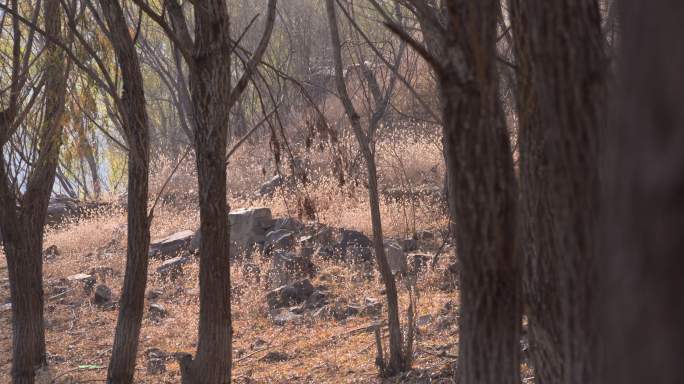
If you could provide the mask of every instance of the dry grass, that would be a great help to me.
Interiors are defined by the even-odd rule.
[[[306,315],[301,323],[275,327],[268,316],[264,295],[268,287],[243,275],[241,263],[236,261],[231,267],[234,298],[232,309],[234,321],[234,381],[242,383],[365,383],[380,382],[374,365],[375,349],[373,333],[351,331],[371,324],[378,319],[366,316],[351,317],[344,321]],[[47,231],[44,246],[57,245],[61,255],[45,263],[46,333],[50,367],[40,378],[45,382],[68,383],[105,379],[117,312],[96,307],[81,286],[71,284],[67,293],[54,293],[64,277],[102,267],[112,268],[114,275],[97,278],[112,289],[115,298],[119,296],[124,272],[126,236],[124,211],[111,210]],[[158,323],[144,314],[135,382],[144,383],[176,383],[180,381],[178,364],[170,358],[165,374],[147,374],[145,352],[150,348],[158,348],[166,352],[194,352],[198,317],[198,260],[185,267],[183,277],[172,282],[161,280],[154,272],[160,261],[150,262],[148,289],[156,288],[163,291],[160,301],[170,314]],[[435,377],[450,370],[457,352],[456,319],[458,293],[452,290],[440,290],[447,262],[444,256],[437,268],[420,275],[417,285],[420,293],[417,316],[430,315],[432,320],[419,327],[415,347],[414,369],[407,377],[390,379],[385,382],[450,382]],[[377,146],[382,188],[399,187],[408,191],[423,185],[440,186],[444,171],[439,147],[430,137],[393,138]],[[357,229],[370,234],[367,196],[362,185],[340,185],[325,165],[329,159],[320,153],[309,161],[313,181],[306,185],[305,194],[315,203],[318,221],[332,226]],[[282,189],[270,198],[256,199],[249,196],[274,170],[268,154],[246,145],[236,154],[229,172],[232,187],[230,198],[232,208],[254,205],[271,206],[275,216],[297,215],[297,201],[303,194],[302,189]],[[387,236],[402,237],[420,229],[443,230],[447,222],[442,209],[427,195],[400,199],[385,199],[382,204],[383,224]],[[319,270],[313,284],[327,286],[334,301],[358,302],[370,296],[384,301],[377,273],[369,280],[358,270],[345,264],[314,260]],[[180,230],[198,228],[199,217],[193,202],[181,206],[177,203],[158,206],[152,228],[152,238],[158,238]],[[3,311],[0,316],[0,382],[9,382],[11,347],[10,311]],[[196,188],[191,165],[183,165],[170,184],[171,192],[184,193]],[[158,191],[173,167],[172,162],[157,163],[151,182],[153,192]],[[5,261],[3,256],[0,262],[0,304],[10,301]],[[285,352],[289,357],[287,361],[271,363],[260,360],[269,351]],[[400,289],[400,301],[403,312],[408,306],[408,291]],[[428,253],[438,248],[440,239],[422,245]],[[265,341],[266,347],[254,348],[257,340]],[[267,271],[267,261],[261,260],[261,271]]]

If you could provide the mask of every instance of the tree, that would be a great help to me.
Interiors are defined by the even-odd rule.
[[[107,35],[115,53],[123,82],[122,96],[115,99],[122,123],[122,129],[128,149],[128,191],[127,195],[128,221],[127,262],[113,347],[107,377],[108,383],[133,383],[138,343],[144,307],[144,295],[147,281],[149,237],[149,231],[151,216],[147,214],[149,166],[149,119],[147,113],[143,78],[134,42],[125,19],[119,0],[99,0],[100,5],[107,27]]]
[[[378,187],[378,180],[374,149],[375,134],[387,110],[396,85],[397,73],[404,52],[404,44],[399,48],[386,90],[382,92],[372,71],[365,63],[360,62],[363,80],[371,90],[374,105],[372,109],[367,132],[361,126],[361,118],[354,105],[346,86],[341,51],[342,47],[335,8],[335,0],[326,0],[326,6],[330,32],[336,87],[367,167],[367,177],[373,236],[373,241],[377,264],[386,288],[390,342],[390,359],[388,367],[381,367],[386,375],[393,375],[409,369],[410,359],[408,353],[412,354],[412,351],[404,351],[400,322],[396,284],[385,253]]]
[[[684,184],[684,115],[681,104],[684,81],[680,72],[684,64],[684,50],[680,38],[684,32],[684,4],[677,1],[657,1],[645,2],[624,0],[619,3],[619,18],[622,28],[618,61],[618,83],[609,131],[605,137],[607,162],[603,179],[606,183],[604,199],[605,209],[605,246],[599,254],[602,298],[601,305],[602,324],[601,335],[607,344],[601,360],[605,362],[605,375],[594,381],[610,384],[660,383],[671,384],[681,382],[682,375],[681,358],[684,354],[684,336],[681,325],[684,321],[682,249],[684,241],[681,231],[684,226],[684,196],[681,189]]]
[[[584,383],[596,381],[595,347],[598,338],[594,313],[593,292],[596,288],[596,233],[599,208],[599,142],[603,124],[606,70],[599,10],[597,0],[570,1],[560,0],[512,0],[511,5],[516,47],[516,62],[519,71],[518,88],[518,104],[522,209],[526,266],[525,289],[532,361],[538,383]]]
[[[514,174],[510,141],[498,92],[497,58],[496,54],[497,22],[501,4],[495,0],[473,2],[464,0],[444,1],[447,12],[446,39],[442,56],[436,56],[396,25],[388,23],[389,27],[408,41],[430,63],[437,75],[443,107],[443,138],[447,170],[448,196],[460,267],[460,281],[461,293],[458,376],[460,383],[516,383],[520,381],[519,357],[520,347],[519,341],[522,308],[521,291],[522,258],[517,248],[517,185]],[[407,1],[416,7],[435,8],[438,4]]]
[[[200,298],[199,335],[196,356],[185,355],[180,359],[183,383],[230,383],[232,351],[232,325],[230,309],[230,279],[229,252],[230,230],[228,218],[226,163],[226,150],[229,139],[228,130],[229,112],[247,86],[268,45],[275,20],[277,0],[269,0],[265,28],[257,47],[249,61],[245,63],[241,77],[232,88],[231,58],[237,43],[231,41],[228,10],[224,0],[208,0],[193,2],[194,23],[195,33],[191,35],[182,7],[176,0],[165,2],[165,9],[171,21],[170,25],[142,0],[134,0],[147,15],[160,25],[174,45],[180,52],[188,68],[191,105],[192,126],[197,166],[200,213]]]
[[[29,81],[32,55],[36,53],[34,43],[35,30],[30,29],[23,45],[21,21],[16,0],[10,3],[11,10],[3,6],[4,11],[11,13],[13,46],[11,58],[11,73],[7,105],[0,112],[0,148],[4,148],[0,160],[0,205],[2,210],[0,224],[8,266],[12,304],[13,343],[12,376],[14,383],[34,383],[36,367],[46,364],[46,351],[43,321],[42,256],[43,235],[47,214],[47,210],[57,167],[62,133],[62,118],[68,73],[68,66],[63,53],[53,41],[61,39],[61,15],[59,3],[55,1],[44,1],[45,34],[48,38],[43,49],[45,57],[43,64],[44,87]],[[4,154],[5,147],[19,129],[34,129],[35,143],[31,157],[32,163],[18,166],[14,163],[8,163]],[[36,129],[23,126],[43,87],[42,98],[43,117]],[[34,24],[38,19],[41,7],[36,7],[31,19]],[[32,91],[33,96],[23,96]]]

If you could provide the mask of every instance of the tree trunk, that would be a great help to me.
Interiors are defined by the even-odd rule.
[[[446,48],[446,65],[439,70],[440,89],[444,102],[444,137],[452,214],[460,266],[461,308],[459,344],[458,377],[460,383],[499,384],[520,383],[519,355],[520,351],[521,297],[521,258],[516,248],[516,230],[517,188],[514,174],[510,143],[497,91],[498,85],[496,67],[496,25],[500,4],[497,0],[476,1],[448,1],[450,38]]]
[[[13,342],[12,369],[12,377],[13,383],[33,383],[36,369],[46,363],[46,357],[43,308],[44,300],[42,281],[42,226],[36,227],[26,224],[33,224],[28,217],[22,215],[20,221],[13,223],[15,230],[4,229],[4,241],[8,267],[12,305]]]
[[[598,172],[598,152],[604,102],[605,61],[598,4],[596,0],[571,1],[567,0],[512,0],[512,9],[519,76],[518,103],[522,200],[526,263],[524,288],[528,311],[531,358],[537,383],[596,383],[595,347],[597,338],[593,294],[596,287],[596,237],[599,189]]]
[[[150,239],[147,209],[148,194],[149,150],[149,126],[143,84],[143,78],[136,50],[121,8],[118,0],[99,0],[109,29],[109,38],[116,55],[122,74],[123,84],[123,92],[120,102],[120,114],[122,115],[123,129],[129,149],[128,156],[128,232],[126,268],[114,341],[107,377],[108,383],[133,383],[135,364],[144,306],[144,295],[147,281],[148,261],[148,251]]]
[[[601,304],[603,321],[602,335],[607,340],[605,374],[599,382],[610,384],[660,383],[673,384],[682,382],[682,363],[684,355],[684,295],[684,266],[682,262],[684,217],[684,110],[682,106],[684,83],[681,72],[684,67],[684,46],[680,43],[684,32],[684,2],[659,0],[646,2],[625,0],[620,2],[620,18],[623,32],[620,40],[617,100],[606,141],[609,160],[605,171],[606,189],[605,201],[607,243],[601,258],[601,282],[606,294]]]
[[[386,256],[384,246],[377,179],[377,172],[374,154],[371,149],[370,137],[362,130],[359,116],[348,93],[344,78],[341,51],[341,44],[335,9],[334,0],[326,0],[326,6],[331,37],[336,84],[338,92],[367,166],[368,178],[369,205],[371,212],[374,248],[379,270],[384,281],[388,304],[388,316],[390,343],[389,355],[390,359],[389,364],[385,368],[384,374],[390,376],[402,372],[409,368],[404,356],[402,336],[400,323],[396,284]]]
[[[183,382],[187,384],[229,384],[231,375],[232,345],[232,328],[230,308],[230,275],[229,252],[230,231],[228,218],[229,208],[227,203],[226,150],[228,140],[229,102],[231,90],[229,23],[225,0],[210,0],[195,8],[195,62],[190,67],[190,87],[192,99],[192,112],[198,176],[201,230],[200,253],[200,303],[199,338],[195,359],[186,364]]]
[[[47,216],[47,210],[57,168],[62,131],[62,118],[65,101],[67,71],[63,53],[56,45],[48,41],[45,50],[45,109],[38,136],[39,147],[38,156],[28,176],[24,194],[19,200],[11,189],[5,160],[0,158],[0,202],[3,211],[0,220],[9,273],[12,308],[13,337],[12,378],[14,383],[34,383],[36,367],[46,364],[46,353],[44,329],[42,274],[42,256],[43,234]],[[58,2],[44,2],[45,31],[50,37],[59,38],[61,34],[61,14]],[[6,115],[0,119],[0,132],[7,133],[12,120]]]

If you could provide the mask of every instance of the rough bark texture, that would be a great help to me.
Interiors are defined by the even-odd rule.
[[[224,0],[212,0],[195,7],[195,37],[194,64],[190,66],[189,79],[192,102],[192,110],[199,188],[201,232],[200,253],[200,300],[199,337],[196,356],[186,369],[187,375],[183,378],[186,383],[229,384],[232,352],[232,328],[230,310],[229,230],[226,175],[226,154],[229,114],[228,101],[231,93],[230,34],[227,8]]]
[[[10,186],[8,165],[0,158],[0,205],[2,209],[0,221],[8,267],[12,305],[13,340],[12,379],[14,383],[34,383],[36,368],[46,363],[46,353],[43,321],[42,252],[43,236],[48,204],[57,167],[62,131],[62,118],[66,85],[66,64],[61,50],[48,41],[45,48],[45,104],[44,115],[38,135],[39,146],[38,156],[28,177],[25,193],[19,198]],[[61,15],[58,2],[44,2],[45,32],[56,39],[61,35]],[[18,92],[12,94],[9,108],[0,112],[0,135],[3,146],[10,135],[11,125],[15,123]],[[13,72],[12,88],[21,83],[17,76],[18,72]],[[14,70],[21,71],[16,64]]]
[[[449,34],[446,49],[446,65],[439,70],[440,89],[444,102],[444,136],[452,215],[458,249],[457,254],[460,265],[461,309],[459,342],[458,379],[460,383],[497,384],[519,383],[520,379],[519,367],[521,308],[521,258],[516,249],[516,208],[517,190],[508,135],[497,91],[496,54],[495,50],[497,17],[500,5],[496,0],[477,1],[447,1],[449,16]]]
[[[606,140],[610,159],[605,174],[607,185],[605,200],[607,217],[607,244],[602,255],[601,275],[606,293],[605,300],[602,304],[604,324],[601,335],[607,340],[606,375],[600,382],[610,384],[663,383],[673,384],[682,382],[682,362],[684,358],[684,295],[684,266],[682,255],[684,248],[684,150],[684,111],[682,104],[684,85],[684,46],[680,43],[684,32],[684,2],[671,0],[644,1],[626,0],[620,3],[623,32],[619,60],[617,103]]]
[[[126,270],[120,301],[120,306],[107,379],[109,383],[132,383],[135,370],[135,364],[144,306],[144,295],[147,282],[149,235],[149,220],[147,212],[149,159],[149,125],[143,86],[143,78],[136,50],[121,7],[118,0],[101,0],[100,4],[109,30],[109,38],[116,55],[123,79],[123,91],[119,105],[123,123],[122,127],[129,150],[128,155],[128,232]]]
[[[384,368],[387,375],[394,375],[409,368],[404,356],[402,336],[399,315],[396,283],[385,254],[377,179],[377,172],[375,159],[368,136],[362,129],[359,116],[348,93],[344,78],[341,51],[341,44],[335,9],[335,0],[326,0],[326,6],[331,36],[336,85],[340,97],[367,166],[368,180],[369,204],[370,209],[373,235],[373,243],[378,267],[385,285],[387,300],[389,332],[389,364]]]
[[[598,149],[604,123],[605,63],[599,10],[597,0],[511,0],[516,42],[517,62],[519,71],[518,94],[520,159],[525,257],[526,263],[524,288],[528,312],[531,357],[537,383],[596,383],[596,332],[594,292],[596,285],[596,234],[599,205]]]

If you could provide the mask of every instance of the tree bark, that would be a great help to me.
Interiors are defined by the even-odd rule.
[[[684,295],[684,265],[682,261],[684,217],[684,111],[682,104],[684,85],[681,70],[684,66],[684,46],[680,43],[684,31],[684,2],[660,0],[646,2],[627,0],[619,2],[622,31],[618,68],[616,100],[606,140],[608,156],[605,177],[607,185],[604,198],[606,217],[605,225],[606,245],[601,254],[600,276],[604,295],[601,305],[603,322],[601,334],[607,342],[604,358],[606,371],[600,382],[610,384],[663,383],[673,384],[682,382],[682,363],[684,355]]]
[[[206,383],[229,384],[231,375],[232,345],[232,335],[229,250],[230,232],[228,216],[229,210],[227,202],[226,149],[228,140],[229,102],[231,90],[231,42],[227,8],[224,0],[210,0],[195,8],[195,61],[190,67],[189,74],[195,147],[197,163],[201,229],[200,256],[200,304],[199,337],[196,355],[187,370],[188,374],[183,378],[184,383]]]
[[[117,0],[99,0],[109,31],[109,38],[116,55],[123,79],[123,92],[119,103],[123,124],[122,128],[129,148],[128,157],[128,232],[126,268],[114,341],[107,377],[108,383],[133,383],[135,364],[144,306],[144,296],[147,280],[150,219],[147,214],[149,158],[149,123],[144,92],[142,74],[136,50],[120,4]]]
[[[596,383],[596,342],[598,338],[593,293],[596,288],[596,232],[599,209],[599,171],[598,160],[599,138],[602,131],[606,72],[599,10],[597,0],[570,1],[566,0],[512,0],[511,5],[516,43],[516,55],[519,72],[518,107],[523,220],[526,264],[524,288],[528,312],[531,357],[537,383]]]
[[[507,384],[520,382],[520,365],[521,283],[522,261],[516,245],[517,187],[514,175],[510,143],[499,98],[496,65],[496,27],[500,6],[499,1],[491,0],[477,1],[453,0],[447,2],[449,17],[445,65],[438,69],[441,95],[444,101],[444,137],[449,185],[450,207],[458,249],[457,254],[460,265],[461,311],[459,340],[458,381],[463,383]]]
[[[45,48],[45,109],[37,139],[39,143],[38,156],[28,176],[25,193],[19,199],[11,188],[8,175],[9,171],[4,159],[0,159],[0,203],[3,211],[0,221],[8,267],[12,305],[13,342],[12,379],[14,383],[34,383],[36,367],[46,364],[46,353],[44,329],[44,300],[42,282],[42,256],[43,234],[47,216],[47,210],[57,168],[62,131],[62,118],[65,101],[67,69],[63,53],[55,44],[48,41]],[[58,2],[44,2],[45,33],[54,38],[61,36],[61,14]],[[0,112],[0,135],[7,140],[11,125],[18,116],[10,109]]]

